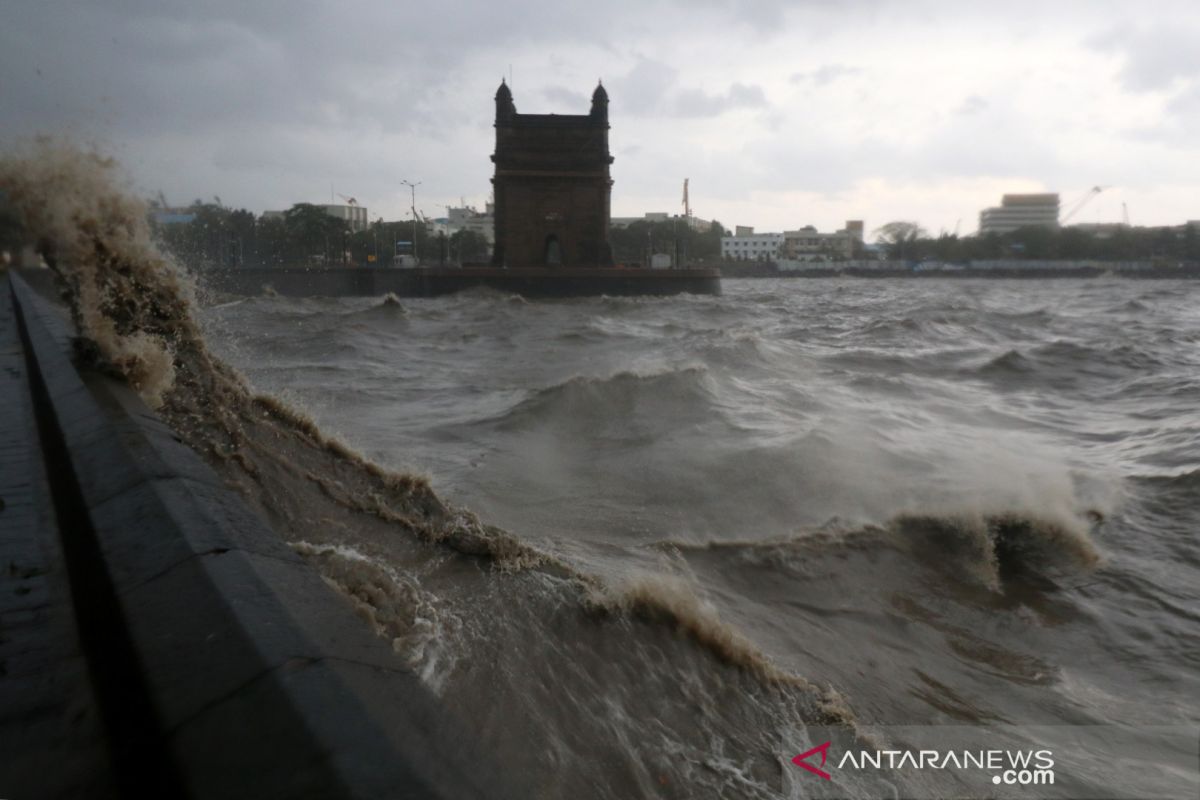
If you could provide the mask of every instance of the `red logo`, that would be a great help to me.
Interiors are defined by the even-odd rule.
[[[826,780],[831,780],[831,775],[823,770],[808,763],[806,759],[819,752],[821,760],[821,766],[825,765],[827,759],[827,755],[831,742],[828,741],[796,756],[792,759],[792,763]]]

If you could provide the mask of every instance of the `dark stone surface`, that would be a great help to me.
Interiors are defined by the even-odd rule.
[[[89,664],[107,664],[126,643],[131,682],[97,682],[101,709],[140,713],[151,725],[170,765],[158,777],[194,797],[514,797],[517,777],[504,776],[472,745],[468,727],[453,717],[336,593],[125,388],[93,372],[81,376],[72,363],[60,316],[14,280],[27,334],[48,394],[46,415],[64,449],[63,476],[79,502],[71,541],[87,540],[97,555],[70,569],[72,585],[87,585],[88,596],[111,597],[112,612],[100,622],[113,628],[113,652],[83,638]],[[0,605],[0,621],[14,625],[30,658],[42,658],[33,630],[47,629],[46,614],[65,607],[64,600],[31,589],[20,604]],[[33,694],[29,702],[14,704],[16,723],[35,729],[47,717]],[[118,774],[126,777],[142,751],[110,739]],[[24,513],[18,486],[14,517]],[[121,736],[121,726],[108,725],[109,736]],[[4,475],[13,475],[8,449]]]
[[[0,281],[0,424],[0,797],[114,797],[115,793],[109,772],[106,744],[85,661],[80,651],[68,584],[35,423],[24,358],[8,281]]]
[[[143,478],[141,483],[102,501],[90,511],[94,527],[112,564],[111,572],[118,595],[124,596],[193,557],[237,550],[300,564],[302,560],[277,538],[264,537],[260,520],[242,503],[227,503],[228,491],[183,477]],[[171,530],[172,536],[149,537],[146,530]],[[139,527],[129,527],[129,520],[139,520]]]
[[[418,762],[398,761],[396,748],[385,731],[373,725],[360,698],[346,688],[346,680],[326,663],[298,659],[261,676],[224,702],[216,703],[173,734],[172,745],[185,767],[194,759],[200,795],[214,797],[296,796],[301,797],[432,797],[485,796],[477,787],[463,786],[462,775],[452,775],[446,791],[437,792],[421,761],[441,761],[443,755],[408,751]],[[346,731],[341,746],[325,747],[312,730],[330,727]],[[247,748],[228,732],[252,729],[272,746]],[[306,698],[303,704],[288,704],[288,698],[296,695]],[[375,680],[365,689],[372,691],[387,680]],[[214,749],[209,742],[222,741],[225,745]],[[293,713],[281,714],[275,709],[287,707]]]

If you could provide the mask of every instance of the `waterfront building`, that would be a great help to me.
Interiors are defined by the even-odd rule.
[[[611,156],[608,141],[608,96],[601,84],[594,90],[590,112],[586,115],[518,114],[510,89],[503,80],[495,95],[496,113],[493,187],[495,208],[493,267],[584,267],[613,266],[608,238],[612,181],[610,175]]]
[[[780,252],[780,258],[801,261],[826,260],[846,260],[854,257],[856,246],[862,244],[864,222],[856,220],[847,221],[845,228],[832,233],[821,233],[813,226],[806,226],[798,230],[783,232],[784,240]]]
[[[434,233],[444,234],[448,237],[463,230],[467,230],[483,236],[490,245],[494,243],[494,233],[495,223],[494,204],[489,202],[485,207],[485,211],[481,212],[474,207],[465,205],[459,207],[447,206],[447,217],[434,220]]]
[[[980,214],[979,235],[1009,233],[1024,227],[1036,227],[1057,228],[1059,224],[1060,201],[1058,193],[1044,193],[1040,194],[1003,194],[1001,206],[984,209]]]
[[[317,205],[328,215],[345,222],[353,233],[365,230],[369,227],[368,209],[355,203],[345,205],[327,204]]]
[[[842,230],[831,233],[821,233],[812,225],[781,233],[755,233],[753,226],[735,226],[735,235],[722,237],[721,244],[722,257],[729,260],[791,261],[842,260],[853,258],[856,250],[862,245],[864,224],[861,220],[850,220]]]
[[[737,226],[735,235],[721,237],[721,254],[723,258],[731,260],[775,261],[784,242],[784,233],[754,233],[754,228],[747,226]]]

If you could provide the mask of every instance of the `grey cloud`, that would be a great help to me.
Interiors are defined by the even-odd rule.
[[[1139,143],[1163,144],[1186,151],[1194,149],[1196,145],[1196,131],[1200,126],[1200,81],[1192,83],[1188,88],[1176,94],[1165,106],[1166,118],[1151,125],[1140,125],[1126,132],[1127,138]]]
[[[564,109],[565,113],[585,113],[590,105],[590,99],[582,92],[559,86],[552,86],[543,90],[542,94],[552,103],[557,105]]]
[[[426,192],[476,200],[486,194],[491,142],[491,93],[511,62],[516,65],[516,104],[522,111],[580,113],[599,71],[612,97],[618,184],[651,196],[666,173],[690,176],[733,197],[755,185],[836,191],[868,175],[924,181],[924,175],[1018,174],[1029,168],[1052,170],[1045,143],[1023,141],[1019,115],[1006,128],[990,91],[987,106],[970,97],[936,129],[916,131],[909,144],[869,143],[864,135],[821,138],[819,126],[788,122],[803,117],[795,105],[771,104],[770,86],[752,73],[765,42],[779,50],[781,36],[797,60],[758,67],[784,75],[804,62],[805,42],[836,37],[845,56],[826,56],[795,76],[796,85],[862,93],[859,113],[870,120],[873,86],[860,67],[838,62],[883,41],[907,46],[918,59],[927,23],[950,15],[932,0],[860,0],[614,0],[609,3],[575,4],[549,0],[447,0],[425,3],[210,0],[18,0],[6,6],[0,40],[0,136],[67,129],[122,143],[119,155],[175,199],[217,194],[234,203],[275,207],[305,192],[327,193],[330,179],[373,204],[392,196],[399,177],[424,180]],[[1174,88],[1169,130],[1182,142],[1196,115],[1195,12],[1174,0],[1161,0],[1154,15],[1173,2],[1188,25],[1143,27],[1107,33],[1092,45],[1125,56],[1122,80],[1132,87]],[[1086,30],[1117,15],[1077,0],[1052,5],[1016,0],[1039,30]],[[1011,4],[984,12],[961,5],[940,35],[1014,38],[998,24],[1014,17]],[[728,59],[739,71],[722,80],[701,81],[693,65],[709,58]],[[731,137],[720,116],[737,109],[756,111],[754,121]],[[680,143],[681,118],[688,130],[704,144]],[[761,151],[741,143],[752,138],[768,145]],[[961,96],[940,99],[951,110]]]
[[[888,6],[899,7],[905,14],[914,0],[858,0],[851,2],[835,0],[675,0],[676,12],[691,17],[705,12],[715,21],[735,31],[749,33],[756,42],[765,37],[785,36],[815,38],[834,30],[868,21]],[[937,13],[943,13],[939,4]]]
[[[440,4],[394,4],[354,0],[334,5],[306,0],[261,3],[238,0],[196,0],[191,3],[111,1],[82,3],[46,0],[17,4],[0,27],[0,106],[9,111],[0,120],[0,139],[45,132],[64,133],[86,141],[108,142],[152,189],[164,188],[172,197],[219,194],[233,202],[258,207],[279,205],[279,193],[342,175],[355,182],[354,194],[387,196],[397,175],[420,166],[431,184],[442,184],[451,195],[486,192],[493,81],[481,79],[481,68],[495,70],[496,83],[509,64],[527,54],[582,47],[604,50],[639,9],[633,0],[579,7],[543,0],[511,4],[449,0]],[[576,106],[580,95],[555,94],[552,88],[545,97]]]
[[[0,64],[5,75],[30,76],[0,84],[0,98],[6,107],[40,112],[39,124],[55,125],[73,111],[86,119],[106,114],[131,133],[226,125],[231,118],[250,124],[262,120],[327,126],[351,118],[369,123],[410,126],[424,113],[421,102],[461,80],[461,64],[487,50],[498,52],[497,79],[508,58],[541,42],[603,44],[625,13],[594,7],[565,10],[562,4],[541,0],[513,6],[452,0],[439,4],[399,5],[353,1],[333,5],[308,2],[263,4],[215,0],[183,4],[139,2],[67,3],[50,1],[25,4],[0,29]],[[31,79],[37,67],[44,73],[41,82]],[[52,103],[37,96],[52,95]]]
[[[635,114],[651,114],[659,111],[678,78],[678,74],[675,69],[661,62],[645,58],[638,58],[628,74],[613,81],[613,88],[609,96],[624,111]]]
[[[678,3],[692,13],[698,8],[712,8],[723,12],[728,21],[748,27],[760,33],[774,33],[781,32],[785,19],[785,11],[796,4],[778,0],[692,0]]]
[[[614,106],[625,112],[648,116],[656,115],[689,118],[713,117],[738,108],[763,108],[769,106],[762,87],[735,82],[724,89],[713,90],[697,87],[680,87],[680,74],[674,67],[652,59],[640,58],[628,74],[616,80],[611,95]]]
[[[328,61],[272,34],[217,17],[195,21],[166,16],[115,17],[108,8],[86,8],[64,19],[46,18],[34,21],[32,31],[12,32],[3,44],[7,59],[36,66],[43,75],[39,82],[18,82],[7,91],[24,94],[23,101],[52,95],[57,107],[40,122],[51,124],[63,115],[110,118],[116,127],[136,134],[177,133],[279,121],[303,125],[331,125],[342,113],[342,104],[354,102],[354,81],[347,80],[337,60]]]
[[[86,2],[45,1],[15,4],[0,31],[0,104],[21,112],[0,122],[0,133],[24,133],[67,126],[102,127],[116,136],[175,135],[274,124],[313,126],[337,134],[342,128],[381,127],[424,133],[449,124],[465,124],[460,91],[469,82],[463,66],[493,59],[497,79],[516,54],[583,46],[608,50],[670,31],[675,38],[741,21],[750,26],[779,24],[790,4],[779,0],[711,0],[700,5],[632,0],[580,5],[545,0],[499,3],[450,0],[437,4],[393,4],[355,0],[334,4],[305,0],[257,2],[210,0],[176,3],[161,0],[109,0]],[[633,113],[710,114],[719,106],[753,106],[760,98],[735,87],[703,87],[667,99],[678,79],[674,69],[645,61],[620,91],[625,109]],[[554,102],[575,100],[552,90],[545,96]]]
[[[1125,59],[1120,75],[1123,86],[1134,91],[1151,91],[1171,88],[1177,80],[1192,80],[1200,77],[1200,27],[1183,25],[1160,26],[1146,28],[1133,26],[1116,28],[1088,40],[1088,44],[1097,50],[1120,53]]]
[[[1012,108],[1001,100],[995,100],[974,114],[950,116],[939,128],[930,131],[926,137],[909,142],[890,141],[865,129],[857,135],[829,136],[818,127],[788,128],[746,144],[743,157],[747,164],[745,182],[761,189],[785,191],[805,190],[831,196],[852,189],[865,175],[901,184],[926,182],[959,177],[1003,177],[1057,181],[1077,165],[1067,153],[1060,152],[1054,144],[1027,130]]]
[[[678,116],[689,117],[712,117],[739,108],[761,108],[767,106],[767,101],[764,93],[760,86],[735,83],[723,93],[709,93],[699,89],[680,90],[673,99],[673,110]]]
[[[1168,105],[1168,111],[1174,115],[1200,120],[1200,82],[1196,82],[1187,90],[1174,97]]]

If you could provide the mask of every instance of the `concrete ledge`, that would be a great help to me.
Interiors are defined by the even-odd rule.
[[[481,287],[537,298],[558,298],[607,295],[612,296],[672,295],[681,293],[720,294],[720,273],[715,269],[687,269],[665,270],[604,268],[511,268],[346,268],[309,269],[231,269],[202,274],[199,279],[210,289],[236,294],[257,295],[270,291],[285,296],[380,296],[389,292],[402,297],[433,297]]]
[[[106,798],[114,796],[104,732],[75,625],[70,586],[65,570],[28,382],[27,368],[9,285],[0,279],[0,439],[0,795],[7,797],[53,797]]]
[[[128,388],[95,374],[81,375],[71,362],[65,321],[15,275],[10,278],[31,353],[44,380],[50,408],[44,410],[61,436],[88,530],[101,558],[87,567],[110,593],[148,695],[154,726],[172,761],[181,792],[196,797],[505,797],[513,780],[500,780],[485,755],[473,751],[469,731],[396,659],[387,643],[373,636],[345,602],[146,408]]]

